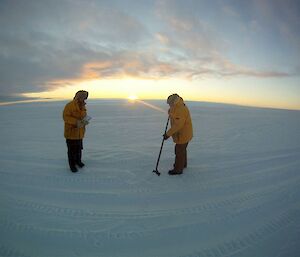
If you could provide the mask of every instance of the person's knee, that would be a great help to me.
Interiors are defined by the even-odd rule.
[[[176,155],[185,154],[186,153],[186,149],[185,145],[181,145],[177,144],[175,148],[175,151]]]

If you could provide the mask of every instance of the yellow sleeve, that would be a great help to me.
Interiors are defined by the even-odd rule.
[[[70,105],[66,105],[65,109],[64,107],[63,116],[64,122],[68,124],[76,126],[77,124],[77,118],[73,117],[72,114],[72,109]]]
[[[170,123],[172,124],[170,129],[167,131],[167,135],[170,136],[171,136],[180,130],[184,125],[186,119],[183,111],[179,111],[171,115],[172,122]]]

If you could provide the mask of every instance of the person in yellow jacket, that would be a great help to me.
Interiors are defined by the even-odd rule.
[[[82,90],[77,92],[74,98],[71,102],[67,103],[65,107],[63,112],[64,128],[64,137],[66,138],[66,142],[68,150],[68,160],[70,168],[72,172],[78,172],[76,165],[81,168],[85,165],[81,160],[83,145],[82,141],[84,137],[85,133],[85,127],[88,123],[88,119],[85,100],[88,98],[88,92]]]
[[[175,144],[175,161],[173,166],[174,168],[169,171],[169,175],[175,175],[183,173],[183,169],[187,167],[187,147],[189,143],[193,136],[193,130],[191,116],[188,108],[185,104],[182,98],[177,94],[173,94],[168,97],[167,102],[169,104],[170,108],[168,112],[171,123],[171,128],[163,135],[165,140],[172,136],[173,140]]]

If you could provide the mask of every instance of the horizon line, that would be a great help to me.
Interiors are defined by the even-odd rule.
[[[5,106],[19,104],[33,103],[44,102],[55,102],[72,100],[72,98],[52,98],[48,97],[46,98],[38,97],[34,98],[22,97],[16,97],[20,99],[18,100],[4,101],[0,99],[0,106]],[[184,99],[185,102],[192,102],[205,103],[216,104],[240,107],[250,108],[269,109],[277,110],[296,111],[300,111],[300,108],[286,108],[282,107],[266,106],[251,105],[226,102],[209,101],[199,100],[194,100]],[[95,98],[89,98],[89,100],[126,100],[130,101],[130,99],[126,98],[117,97],[105,98],[97,97]],[[160,100],[163,101],[166,99],[160,98],[145,98],[147,99],[138,98],[138,100],[148,101],[156,101]]]

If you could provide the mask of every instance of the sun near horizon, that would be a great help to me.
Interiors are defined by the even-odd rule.
[[[239,85],[235,86],[233,81],[227,80],[206,79],[202,82],[176,78],[160,79],[154,80],[129,77],[125,78],[101,79],[74,81],[71,83],[66,83],[63,81],[57,81],[61,86],[49,91],[21,94],[25,97],[33,98],[56,99],[72,99],[78,90],[85,90],[89,92],[89,99],[126,99],[133,102],[139,99],[148,100],[152,99],[163,100],[173,93],[178,93],[186,101],[197,101],[233,104],[248,106],[298,110],[300,110],[300,102],[296,95],[291,94],[287,97],[286,93],[278,91],[272,97],[266,98],[268,91],[262,89],[259,84],[252,86],[253,90],[247,91],[238,89]],[[242,87],[248,87],[248,85],[243,84],[239,81]]]
[[[133,102],[139,99],[138,96],[134,95],[130,95],[126,98],[128,98],[128,100]]]

